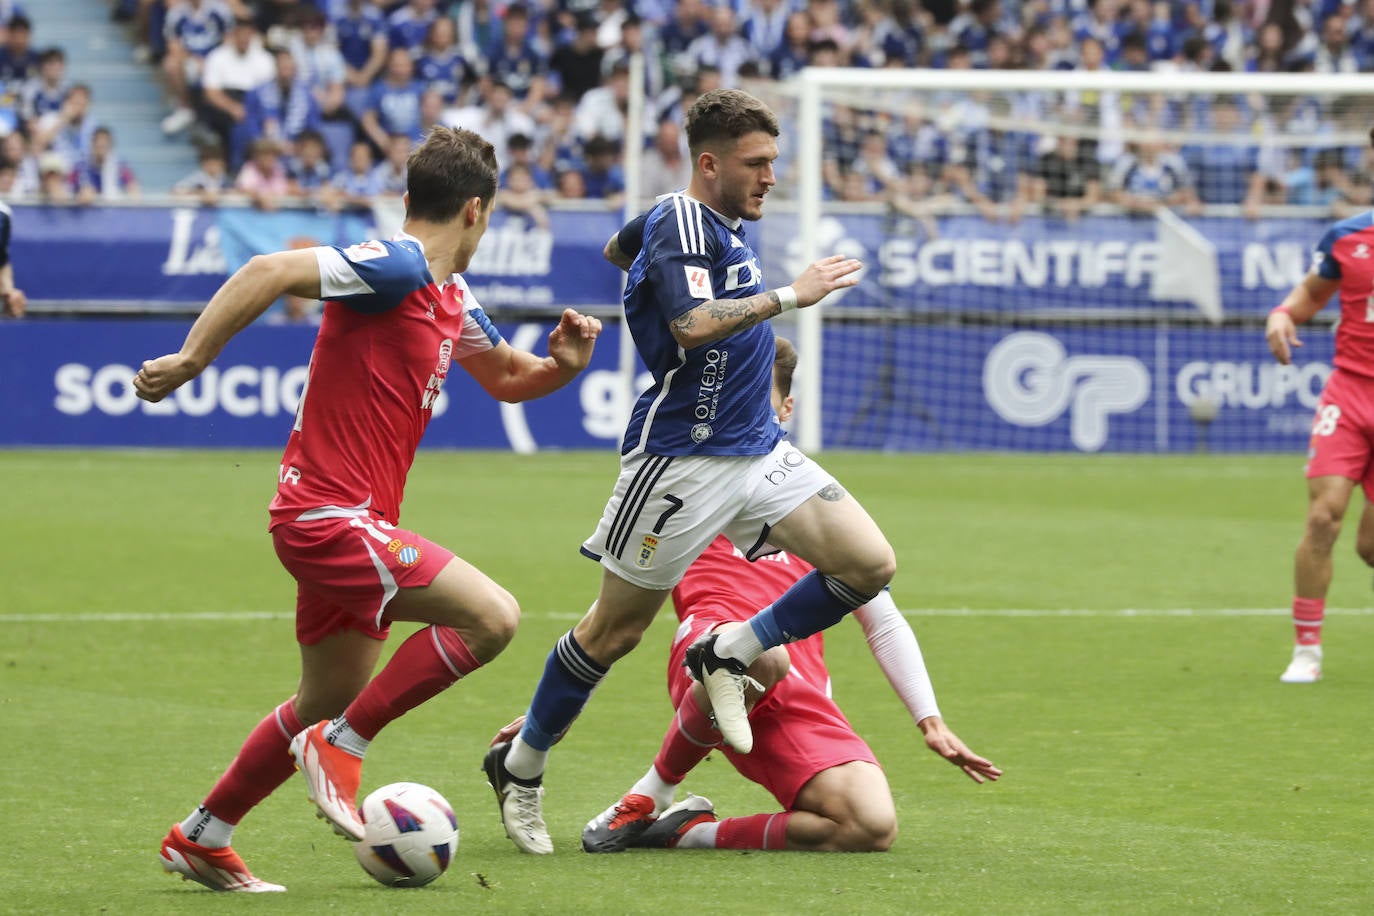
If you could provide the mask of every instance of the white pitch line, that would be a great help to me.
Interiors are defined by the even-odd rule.
[[[905,609],[901,612],[908,617],[1023,618],[1146,618],[1189,617],[1202,618],[1252,617],[1285,617],[1291,615],[1290,608],[1055,609],[1019,609],[928,608],[924,609]],[[0,624],[30,623],[111,622],[221,622],[294,619],[294,613],[262,611],[223,611],[219,612],[108,612],[29,614],[0,614]],[[1328,614],[1347,616],[1374,616],[1374,608],[1326,608]],[[583,614],[568,612],[547,612],[531,616],[560,620],[579,620]]]

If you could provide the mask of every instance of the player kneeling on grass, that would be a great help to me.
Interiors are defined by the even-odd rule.
[[[670,650],[667,687],[677,710],[652,767],[619,801],[589,823],[583,831],[583,848],[589,852],[616,852],[629,848],[705,848],[882,851],[891,845],[897,830],[895,809],[885,776],[868,745],[857,735],[830,696],[830,676],[825,664],[823,633],[768,650],[750,665],[747,698],[754,741],[752,753],[742,755],[725,744],[711,717],[709,697],[703,685],[693,680],[683,662],[688,646],[703,635],[743,625],[758,606],[773,601],[813,568],[798,557],[780,551],[751,562],[724,537],[718,537],[690,566],[671,596],[680,624]],[[998,779],[1002,770],[972,751],[943,723],[916,637],[886,590],[854,612],[880,665],[925,737],[926,745],[979,782]],[[674,805],[675,790],[690,771],[714,749],[720,749],[740,773],[770,791],[784,811],[717,820],[710,800],[693,795]],[[778,338],[772,402],[781,420],[791,415],[790,383],[797,356],[789,342]],[[523,723],[523,717],[501,731],[494,744],[511,738]]]
[[[405,224],[395,238],[345,248],[321,247],[255,257],[225,282],[192,328],[180,352],[145,362],[133,383],[140,397],[157,402],[203,371],[230,339],[284,294],[327,300],[300,403],[282,462],[269,526],[280,561],[298,582],[296,629],[303,664],[297,693],[260,722],[203,803],[165,837],[159,852],[163,868],[216,890],[259,892],[285,889],[255,878],[228,844],[238,821],[300,767],[320,815],[351,840],[364,836],[355,803],[364,751],[382,727],[494,658],[514,636],[520,609],[508,591],[443,547],[398,525],[404,482],[445,379],[455,361],[500,401],[522,401],[548,394],[574,378],[589,362],[601,322],[567,309],[550,337],[548,358],[512,348],[487,319],[459,272],[466,270],[490,219],[498,183],[493,146],[471,131],[435,128],[409,156]],[[375,679],[372,674],[393,621],[429,624],[405,640]]]

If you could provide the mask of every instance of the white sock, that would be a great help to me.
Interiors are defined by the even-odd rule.
[[[748,623],[721,631],[715,645],[715,652],[722,658],[734,658],[748,665],[758,658],[766,650]]]
[[[655,803],[654,815],[659,814],[668,807],[672,805],[677,785],[668,783],[660,777],[655,767],[651,766],[648,771],[630,790],[629,794],[639,794],[651,797]]]
[[[230,845],[235,826],[215,816],[203,805],[196,808],[181,824],[182,831],[186,838],[192,842],[208,848],[223,848]]]
[[[714,821],[696,825],[687,831],[676,846],[677,849],[703,849],[716,847],[716,836],[720,821]]]
[[[527,744],[517,735],[512,741],[505,760],[505,768],[512,776],[522,780],[537,780],[542,776],[549,752],[536,749]]]
[[[344,716],[340,715],[331,721],[330,725],[324,729],[324,737],[328,743],[360,758],[364,757],[370,743],[369,739],[364,739],[353,730]]]

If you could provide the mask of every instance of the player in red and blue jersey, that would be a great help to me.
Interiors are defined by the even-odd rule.
[[[355,802],[365,748],[382,727],[497,656],[514,634],[520,611],[510,592],[443,547],[398,525],[406,477],[449,371],[459,364],[489,393],[502,401],[522,401],[548,394],[570,381],[589,361],[601,323],[568,309],[550,336],[548,358],[512,348],[488,320],[462,277],[488,224],[498,184],[493,146],[471,131],[436,128],[409,157],[405,223],[396,238],[343,248],[319,247],[255,257],[225,282],[190,331],[180,352],[145,362],[133,383],[140,397],[156,402],[203,371],[232,337],[284,294],[327,300],[306,383],[281,465],[269,526],[279,560],[298,582],[296,631],[303,662],[298,692],[261,721],[201,806],[173,827],[161,847],[162,867],[218,891],[282,891],[252,875],[230,846],[233,829],[244,815],[300,767],[319,812],[344,836],[362,839]],[[428,624],[403,642],[382,670],[372,678],[392,621]]]
[[[1292,360],[1292,348],[1302,346],[1295,327],[1311,319],[1338,291],[1341,311],[1336,331],[1334,367],[1317,406],[1311,433],[1306,471],[1309,497],[1305,531],[1295,553],[1295,593],[1291,606],[1296,638],[1292,658],[1279,680],[1288,683],[1312,683],[1322,678],[1322,628],[1327,593],[1332,574],[1332,553],[1355,485],[1363,487],[1367,503],[1359,524],[1356,549],[1363,561],[1374,567],[1374,415],[1374,212],[1366,211],[1330,226],[1317,246],[1311,271],[1267,317],[1266,340],[1277,361],[1287,366]]]

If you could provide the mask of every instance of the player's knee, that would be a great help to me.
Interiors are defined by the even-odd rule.
[[[752,663],[748,670],[748,675],[758,681],[765,690],[782,681],[790,669],[790,656],[785,646],[776,646],[767,650]]]
[[[1315,502],[1310,506],[1307,518],[1307,538],[1313,546],[1329,549],[1335,542],[1340,532],[1343,514],[1337,507],[1325,502]]]
[[[511,642],[517,630],[521,614],[519,604],[513,595],[503,589],[497,589],[483,615],[482,638],[494,655]]]
[[[863,816],[845,820],[840,825],[836,844],[842,851],[855,852],[885,852],[890,849],[897,835],[897,825],[895,811],[886,810],[881,812],[871,812]]]
[[[1374,538],[1369,541],[1359,541],[1356,545],[1357,554],[1367,566],[1374,567]]]
[[[854,589],[867,594],[876,594],[891,582],[896,572],[896,561],[895,554],[890,546],[885,541],[880,549],[875,550],[860,563],[852,574],[838,577]]]

